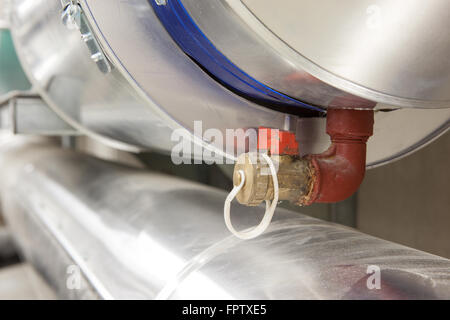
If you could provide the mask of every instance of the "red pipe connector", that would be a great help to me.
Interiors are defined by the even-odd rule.
[[[346,199],[355,193],[358,189],[364,178],[366,166],[366,142],[373,133],[374,117],[374,110],[368,110],[334,109],[329,109],[327,113],[327,133],[331,138],[332,144],[328,150],[321,154],[308,156],[314,169],[312,190],[305,205],[316,203],[329,203],[338,202]]]

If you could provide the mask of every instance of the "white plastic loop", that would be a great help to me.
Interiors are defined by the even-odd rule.
[[[279,195],[279,188],[276,169],[274,164],[271,158],[266,154],[262,154],[262,155],[269,166],[273,181],[274,189],[274,198],[272,201],[266,200],[266,209],[265,214],[262,220],[259,225],[249,230],[240,232],[236,230],[233,226],[231,222],[230,211],[230,207],[231,203],[236,196],[241,190],[245,183],[245,179],[246,179],[244,171],[240,170],[239,173],[241,177],[241,181],[239,185],[234,187],[233,189],[227,197],[225,201],[224,208],[224,216],[226,225],[230,232],[240,239],[247,240],[253,239],[259,236],[264,233],[269,226],[271,222],[276,208],[278,203]]]

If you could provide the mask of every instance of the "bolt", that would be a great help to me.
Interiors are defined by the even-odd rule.
[[[79,29],[80,27],[81,21],[80,23],[81,17],[81,9],[78,4],[74,4],[70,2],[65,9],[61,17],[63,24],[70,30]]]
[[[167,0],[155,0],[156,4],[159,6],[163,6],[167,5]]]

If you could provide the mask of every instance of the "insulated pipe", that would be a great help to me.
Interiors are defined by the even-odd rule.
[[[450,261],[445,259],[363,234],[355,230],[311,218],[295,212],[279,209],[271,226],[265,234],[255,240],[243,241],[231,236],[224,225],[222,211],[226,192],[180,179],[104,161],[68,150],[64,150],[35,139],[13,137],[8,141],[0,141],[0,194],[3,211],[10,228],[28,261],[34,265],[57,290],[59,296],[64,298],[149,299],[392,299],[450,299]],[[260,219],[263,209],[239,206],[234,209],[233,222],[241,228],[251,227]],[[72,290],[67,287],[68,276],[80,270],[83,281],[80,289]]]

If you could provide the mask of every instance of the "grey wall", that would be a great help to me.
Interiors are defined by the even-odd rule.
[[[406,158],[386,166],[368,171],[366,178],[358,194],[357,207],[357,227],[363,232],[445,257],[450,258],[450,131],[441,138],[421,150]]]

